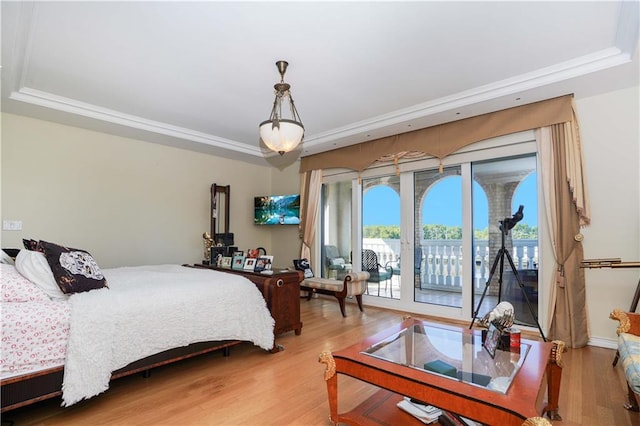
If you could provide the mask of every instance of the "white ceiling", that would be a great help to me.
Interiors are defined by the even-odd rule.
[[[274,63],[282,58],[290,63],[286,76],[306,130],[301,156],[570,93],[581,98],[638,84],[638,1],[565,2],[267,2],[2,2],[2,110],[260,164],[280,165],[259,140],[258,123],[267,119],[273,102],[273,84],[280,80]],[[293,161],[292,155],[280,161]]]

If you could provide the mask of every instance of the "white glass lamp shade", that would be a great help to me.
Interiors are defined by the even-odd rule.
[[[302,140],[304,133],[304,128],[299,122],[285,119],[280,119],[277,127],[273,125],[273,120],[269,120],[261,123],[259,127],[260,136],[263,141],[270,149],[279,153],[282,155],[293,150]]]

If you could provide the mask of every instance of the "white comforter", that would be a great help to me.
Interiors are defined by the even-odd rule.
[[[261,294],[255,285],[242,276],[209,270],[190,268],[174,265],[130,267],[103,270],[110,288],[71,295],[69,300],[71,304],[71,323],[63,385],[63,406],[69,406],[83,399],[92,397],[108,389],[111,373],[134,361],[165,350],[203,341],[232,340],[250,341],[267,350],[272,348],[274,341],[274,321]]]

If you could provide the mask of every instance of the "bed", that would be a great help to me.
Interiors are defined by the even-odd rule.
[[[100,270],[92,265],[81,265],[82,273],[102,278],[103,286],[91,282],[92,290],[57,294],[50,281],[55,265],[48,270],[43,260],[44,253],[26,249],[19,252],[14,265],[1,263],[2,302],[0,306],[2,318],[2,353],[0,382],[3,412],[44,399],[62,395],[62,406],[68,406],[106,391],[112,379],[220,348],[228,355],[229,348],[245,340],[267,351],[274,347],[274,321],[258,288],[244,277],[211,270],[173,265],[126,267]],[[83,286],[67,279],[66,286]],[[38,282],[43,276],[47,276],[48,283]]]

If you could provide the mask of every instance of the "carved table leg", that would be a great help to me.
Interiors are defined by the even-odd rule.
[[[319,356],[319,362],[327,365],[326,368],[324,377],[327,387],[328,397],[330,412],[330,421],[333,426],[337,425],[338,396],[337,393],[337,380],[335,360],[333,358],[331,352],[324,351]]]
[[[561,380],[563,363],[562,358],[562,354],[564,350],[565,344],[563,341],[557,340],[552,342],[553,346],[547,369],[547,377],[548,387],[547,391],[548,395],[548,403],[543,412],[552,420],[556,420],[561,421],[562,419],[558,412],[559,408],[558,404],[559,398]]]

